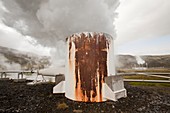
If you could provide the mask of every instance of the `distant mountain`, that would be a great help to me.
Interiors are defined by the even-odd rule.
[[[153,67],[160,68],[170,68],[170,55],[156,55],[152,56],[150,55],[140,56],[140,58],[142,61],[143,59],[143,64],[142,64],[137,60],[139,60],[138,56],[139,58],[139,56],[125,55],[117,55],[116,58],[116,66],[119,68],[131,68],[140,67],[144,67],[155,68]]]
[[[20,51],[13,49],[0,46],[0,70],[5,69],[12,69],[10,70],[17,69],[26,69],[24,70],[34,69],[43,68],[49,65],[50,64],[49,59],[50,59],[49,57],[37,55],[33,53],[26,52]]]

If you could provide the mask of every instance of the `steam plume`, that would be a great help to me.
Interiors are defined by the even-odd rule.
[[[115,37],[114,24],[113,26],[114,19],[116,15],[115,10],[119,4],[119,0],[3,0],[2,2],[4,6],[7,11],[3,11],[3,21],[6,25],[14,28],[18,31],[24,35],[28,35],[36,39],[38,43],[43,44],[41,45],[62,49],[64,50],[64,48],[60,48],[59,39],[61,43],[64,44],[62,41],[65,41],[65,38],[70,35],[74,33],[81,32],[104,32],[109,34]],[[56,50],[59,51],[61,50]]]
[[[146,62],[139,56],[136,56],[136,58],[137,64],[142,65]]]
[[[115,14],[114,11],[118,4],[118,0],[4,0],[3,3],[8,11],[4,13],[4,20],[3,20],[8,26],[13,27],[25,35],[29,35],[35,38],[41,43],[45,45],[52,46],[55,39],[56,40],[64,40],[67,36],[77,32],[88,31],[95,32],[105,32],[110,34],[114,36],[115,35],[113,22]]]

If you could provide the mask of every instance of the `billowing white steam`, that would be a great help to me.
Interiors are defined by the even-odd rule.
[[[65,63],[65,51],[62,49],[65,49],[65,43],[61,40],[59,41],[58,42],[56,48],[52,48],[50,53],[51,55],[51,61],[52,59],[51,63],[52,61],[52,66],[63,66]]]
[[[65,40],[66,37],[74,33],[79,32],[89,31],[90,32],[104,32],[114,36],[115,35],[113,22],[116,14],[114,12],[119,3],[118,0],[4,0],[3,3],[8,12],[4,12],[4,20],[3,20],[5,24],[11,27],[13,27],[25,35],[29,35],[37,39],[39,42],[45,44],[43,45],[53,46],[55,41],[60,39]]]
[[[145,62],[140,56],[136,56],[136,60],[138,65],[142,65],[146,63]]]
[[[103,0],[50,0],[46,3],[41,4],[40,8],[37,13],[37,16],[39,20],[44,27],[45,32],[46,31],[56,31],[53,33],[55,33],[58,39],[64,39],[68,36],[74,33],[86,31],[91,32],[104,32],[113,35],[115,34],[114,30],[113,21],[113,10],[110,9],[108,4]]]
[[[7,11],[3,13],[3,22],[7,25],[14,28],[20,32],[24,35],[28,35],[31,36],[37,40],[37,42],[45,46],[54,47],[52,48],[57,48],[55,57],[56,56],[63,58],[63,55],[59,55],[60,51],[64,51],[65,48],[61,47],[61,44],[65,44],[65,38],[70,35],[74,33],[81,32],[104,32],[109,34],[115,37],[114,24],[113,26],[114,19],[116,15],[115,10],[119,4],[119,0],[3,0],[3,4]],[[58,43],[59,40],[63,40],[59,42]]]
[[[21,65],[17,63],[11,62],[2,54],[0,54],[0,70],[17,70],[21,69]]]

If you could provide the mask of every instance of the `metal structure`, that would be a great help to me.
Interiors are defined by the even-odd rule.
[[[4,71],[0,71],[1,74],[0,79],[4,80],[8,80],[10,78],[7,78],[7,74],[10,73],[17,73],[17,79],[14,79],[15,82],[21,82],[19,81],[23,82],[21,81],[26,81],[25,77],[24,79],[23,76],[25,73],[36,73],[32,71],[18,70],[2,70]]]

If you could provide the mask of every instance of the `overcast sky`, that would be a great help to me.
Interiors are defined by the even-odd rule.
[[[24,36],[12,28],[6,26],[1,23],[0,26],[0,46],[8,47],[11,48],[16,49],[22,51],[31,52],[41,55],[50,55],[50,49],[47,47],[45,47],[41,45],[36,43],[36,40],[28,36]]]
[[[118,14],[119,13],[115,23],[117,32],[117,37],[115,41],[116,54],[131,54],[135,55],[152,54],[170,54],[170,49],[169,45],[170,41],[170,0],[121,0],[120,6],[117,10]],[[21,50],[23,51],[27,51],[36,53],[44,55],[46,54],[49,55],[50,51],[50,49],[46,47],[45,48],[39,44],[37,46],[36,40],[28,36],[24,36],[20,33],[15,30],[15,29],[8,27],[1,21],[0,22],[0,46],[3,46]],[[4,6],[2,0],[0,3],[0,20],[3,20],[3,12],[8,12],[8,9]]]
[[[117,53],[130,54],[139,54],[137,55],[146,54],[170,54],[170,49],[169,45],[170,41],[170,0],[122,0],[120,6],[117,11],[119,14],[118,18],[116,22],[117,34],[117,40],[115,41],[116,45],[116,51]]]

